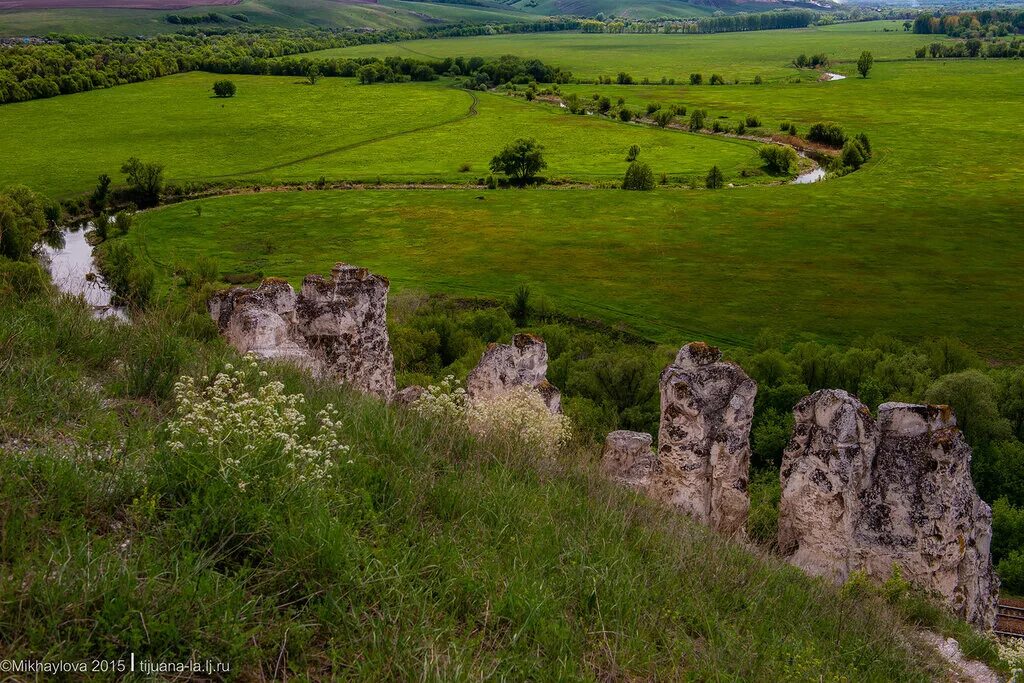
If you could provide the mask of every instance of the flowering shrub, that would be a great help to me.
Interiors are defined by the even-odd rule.
[[[175,418],[168,427],[172,440],[168,446],[174,451],[201,448],[214,454],[220,476],[242,489],[263,476],[259,462],[264,455],[280,457],[285,465],[286,476],[299,485],[323,483],[332,479],[331,470],[339,457],[347,453],[349,448],[338,441],[335,407],[329,405],[317,414],[317,425],[313,435],[306,435],[306,418],[298,408],[304,401],[303,394],[286,394],[281,382],[261,382],[268,374],[259,370],[253,357],[246,357],[247,368],[235,369],[230,363],[211,380],[206,375],[198,379],[184,375],[174,386]]]
[[[1006,662],[1012,673],[1011,679],[1011,683],[1015,683],[1020,681],[1024,681],[1024,640],[1016,638],[1001,638],[998,642],[998,649],[1000,658]]]
[[[454,375],[447,375],[438,385],[429,385],[425,393],[413,403],[413,409],[421,415],[445,421],[453,420],[458,421],[465,420],[467,411],[467,400],[465,390],[457,385]]]
[[[428,387],[426,392],[412,405],[419,414],[448,422],[454,421],[464,424],[474,434],[489,437],[514,434],[532,447],[546,453],[552,453],[569,442],[571,438],[571,429],[567,416],[551,414],[539,393],[523,386],[517,387],[506,393],[486,401],[468,402],[464,389],[458,386],[453,376],[447,376],[441,383]]]

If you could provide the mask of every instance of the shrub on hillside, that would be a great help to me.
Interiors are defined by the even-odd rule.
[[[623,182],[622,188],[626,190],[639,190],[644,191],[653,190],[655,186],[654,175],[649,165],[645,163],[637,161],[633,161],[626,170]]]
[[[212,88],[216,97],[223,98],[228,98],[233,97],[236,93],[236,86],[233,81],[225,79],[215,81]]]
[[[660,127],[665,127],[671,123],[674,117],[673,111],[665,109],[667,110],[660,110],[654,113],[653,118],[654,122]]]
[[[707,113],[703,110],[698,109],[693,111],[690,115],[688,125],[689,130],[692,132],[698,132],[704,128],[707,115]]]
[[[627,152],[626,161],[631,162],[636,161],[641,151],[640,145],[634,144],[630,146]]]
[[[691,85],[701,85],[703,82],[703,78],[702,74],[698,73],[691,73],[689,77],[689,81]]]
[[[426,392],[413,403],[413,409],[419,414],[436,420],[443,424],[465,425],[477,436],[490,439],[513,439],[521,441],[542,454],[552,455],[571,441],[571,425],[565,416],[551,414],[539,393],[527,387],[516,387],[506,393],[485,401],[469,402],[464,390],[450,374],[437,384],[428,386]]]

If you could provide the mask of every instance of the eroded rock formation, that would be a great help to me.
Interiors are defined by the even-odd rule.
[[[352,265],[337,263],[329,279],[316,274],[306,276],[299,294],[284,280],[267,279],[255,290],[238,287],[218,292],[208,301],[208,309],[221,332],[232,345],[242,353],[252,352],[259,357],[292,362],[308,369],[317,376],[332,378],[351,385],[362,391],[390,399],[395,392],[394,363],[386,326],[386,307],[389,284],[387,279]]]
[[[648,484],[655,462],[655,454],[652,447],[653,439],[649,433],[618,430],[607,435],[603,451],[601,468],[604,474],[614,480],[636,489],[644,489]]]
[[[908,580],[940,594],[955,611],[972,623],[990,626],[994,621],[998,582],[990,560],[991,510],[977,495],[970,472],[972,453],[949,407],[886,402],[878,408],[878,447],[869,480],[861,492],[863,515],[855,540],[868,573],[886,577],[897,563]]]
[[[778,536],[780,552],[792,563],[810,573],[844,581],[851,570],[852,541],[860,510],[859,489],[874,459],[876,435],[875,423],[867,408],[847,392],[839,390],[822,390],[802,399],[794,409],[795,424],[792,438],[784,453],[781,471],[782,494],[780,503]]]
[[[542,339],[530,334],[515,334],[511,345],[490,343],[478,364],[468,376],[466,386],[467,397],[471,401],[485,401],[501,395],[516,387],[524,386],[537,390],[552,413],[561,413],[560,391],[546,380],[548,358],[546,345]]]
[[[922,588],[938,593],[959,615],[978,625],[990,626],[994,618],[995,595],[998,585],[990,559],[991,510],[977,495],[970,474],[971,452],[948,406],[889,403],[881,405],[877,422],[872,419],[865,406],[844,391],[824,390],[803,399],[796,407],[794,435],[784,455],[779,525],[779,546],[790,561],[810,572],[842,581],[854,570],[862,570],[881,580],[887,579],[898,564],[904,577]]]
[[[732,534],[743,530],[749,509],[748,484],[750,454],[749,435],[757,386],[737,364],[722,361],[719,349],[698,342],[686,345],[679,352],[675,360],[661,375],[661,414],[657,460],[648,489],[653,497],[678,507],[696,519],[723,533]]]

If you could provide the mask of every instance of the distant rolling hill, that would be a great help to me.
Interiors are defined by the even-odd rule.
[[[95,35],[133,34],[149,35],[180,30],[183,26],[167,22],[167,15],[196,16],[214,12],[223,16],[222,26],[271,25],[292,28],[365,28],[374,29],[413,28],[451,23],[501,23],[534,21],[543,16],[619,16],[637,19],[701,17],[717,12],[762,11],[785,6],[810,6],[802,2],[731,0],[470,0],[427,1],[405,0],[0,0],[0,36],[42,35],[50,32]]]

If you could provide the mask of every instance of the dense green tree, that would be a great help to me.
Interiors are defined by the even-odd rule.
[[[868,159],[868,155],[857,140],[849,140],[844,146],[841,156],[841,163],[845,166],[852,169],[856,169],[863,165]]]
[[[708,189],[721,189],[724,185],[724,176],[721,170],[716,165],[710,169],[705,179],[705,184]]]
[[[152,206],[159,203],[161,193],[164,185],[163,168],[161,164],[143,162],[136,157],[131,157],[121,166],[121,173],[125,174],[130,191],[140,206]]]
[[[634,144],[630,146],[627,152],[626,161],[631,162],[636,161],[640,154],[641,150],[640,145]]]
[[[98,177],[96,186],[89,200],[90,209],[95,213],[99,213],[106,209],[109,200],[111,181],[110,175],[102,174]]]
[[[862,78],[867,78],[868,74],[872,67],[874,59],[872,53],[868,51],[863,51],[857,61],[857,69]]]
[[[542,170],[548,166],[542,155],[543,147],[532,139],[517,139],[508,145],[498,154],[493,157],[489,166],[491,171],[495,173],[504,173],[513,183],[524,184],[531,181]]]

